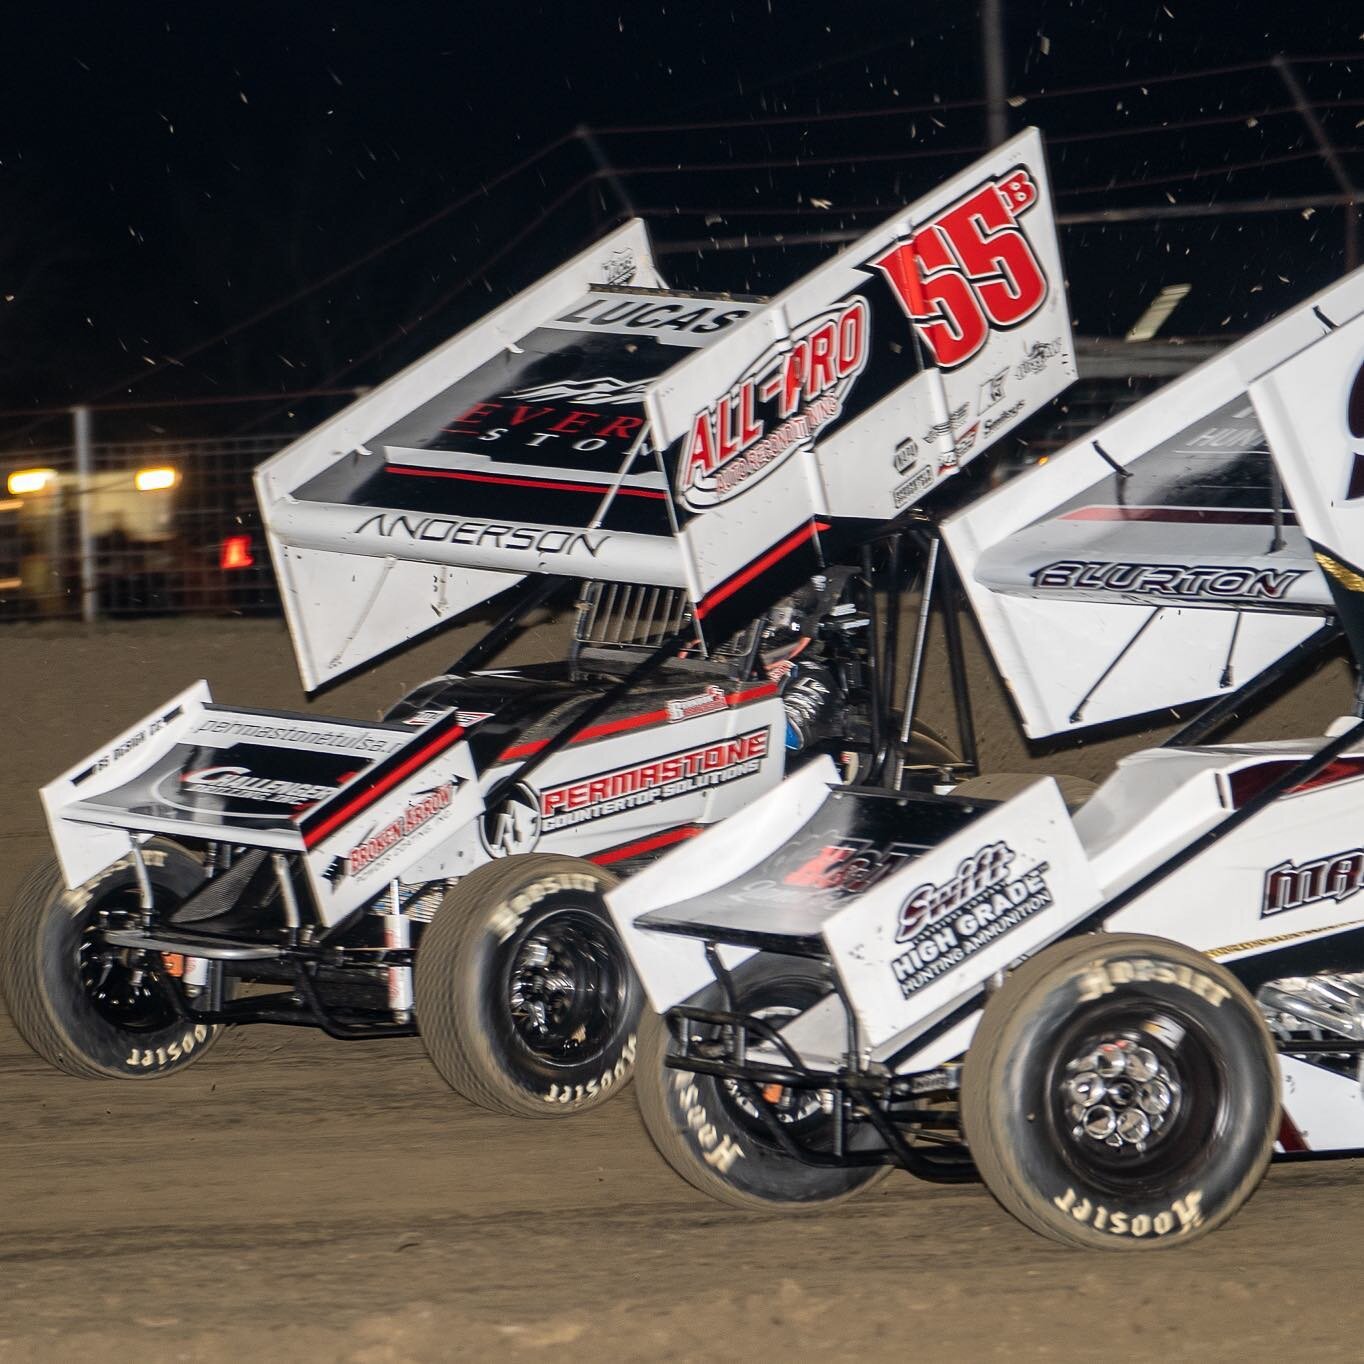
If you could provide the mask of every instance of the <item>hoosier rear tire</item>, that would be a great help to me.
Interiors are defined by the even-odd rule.
[[[532,853],[489,862],[456,884],[425,930],[416,955],[414,988],[418,1024],[430,1059],[448,1084],[470,1101],[490,1110],[528,1117],[558,1117],[595,1107],[626,1086],[633,1073],[643,995],[602,898],[617,878],[588,861],[559,855]]]
[[[1269,1161],[1280,1119],[1278,1066],[1272,1042],[1255,1003],[1236,979],[1207,956],[1179,943],[1153,937],[1098,934],[1058,942],[1024,962],[991,998],[964,1061],[962,1121],[969,1149],[987,1186],[1004,1208],[1033,1229],[1064,1244],[1115,1251],[1187,1244],[1220,1226],[1251,1196]]]

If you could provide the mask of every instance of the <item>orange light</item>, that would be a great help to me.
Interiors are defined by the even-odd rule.
[[[183,954],[170,952],[161,953],[163,967],[167,975],[176,978],[183,978],[185,967],[185,958]]]
[[[55,488],[58,478],[57,472],[49,467],[15,471],[7,476],[7,489],[9,494],[15,496],[49,491]]]
[[[779,1084],[772,1083],[762,1086],[762,1096],[768,1104],[775,1104],[781,1101],[784,1091],[784,1087]]]
[[[179,480],[179,472],[170,466],[139,469],[135,474],[134,485],[137,491],[146,492],[165,490],[175,487]]]
[[[229,536],[223,540],[220,549],[220,569],[227,571],[249,568],[255,564],[251,551],[251,537],[247,534]]]

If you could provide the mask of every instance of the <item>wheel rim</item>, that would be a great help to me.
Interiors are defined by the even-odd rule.
[[[172,1025],[178,1015],[152,977],[160,965],[157,954],[111,945],[105,936],[108,929],[132,924],[140,908],[140,900],[135,886],[117,888],[94,900],[80,935],[77,950],[77,966],[82,988],[94,1011],[109,1024],[128,1032],[152,1032]]]
[[[622,948],[609,928],[594,914],[568,908],[542,918],[514,943],[507,984],[507,1005],[518,1037],[542,1061],[555,1066],[571,1066],[599,1052],[616,1031],[626,991],[628,972]]]
[[[1077,1021],[1055,1044],[1044,1082],[1048,1116],[1056,1148],[1079,1179],[1115,1194],[1137,1195],[1163,1187],[1196,1165],[1225,1121],[1226,1106],[1217,1055],[1211,1040],[1192,1021],[1161,1012],[1139,1014],[1126,1008]]]
[[[807,1132],[831,1116],[834,1099],[833,1091],[794,1088],[777,1084],[755,1086],[779,1123],[794,1134]],[[770,1143],[772,1139],[759,1108],[748,1091],[751,1087],[730,1079],[721,1079],[721,1085],[727,1104],[736,1118],[758,1137]],[[775,1027],[800,1013],[801,1009],[788,1005],[773,1005],[750,1011],[752,1016]]]

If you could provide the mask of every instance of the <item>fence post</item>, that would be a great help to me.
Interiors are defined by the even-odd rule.
[[[82,621],[94,622],[98,614],[97,569],[91,525],[91,496],[93,467],[91,433],[91,415],[88,406],[80,405],[72,408],[75,466],[77,478],[76,501],[76,516]]]

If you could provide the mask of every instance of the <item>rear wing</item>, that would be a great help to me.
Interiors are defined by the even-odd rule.
[[[831,541],[852,524],[893,520],[1074,379],[1072,341],[1040,135],[1030,130],[1002,146],[771,300],[667,292],[661,285],[642,223],[630,223],[260,466],[256,486],[304,684],[312,690],[535,573],[683,590],[701,640],[713,646],[836,553]]]
[[[1351,636],[1357,659],[1364,658],[1364,617],[1358,618],[1364,556],[1364,386],[1358,377],[1364,349],[1364,270],[1355,272],[1075,442],[1048,461],[945,520],[943,531],[980,624],[1030,737],[1048,736],[1202,700],[1248,683],[1337,615]]]

